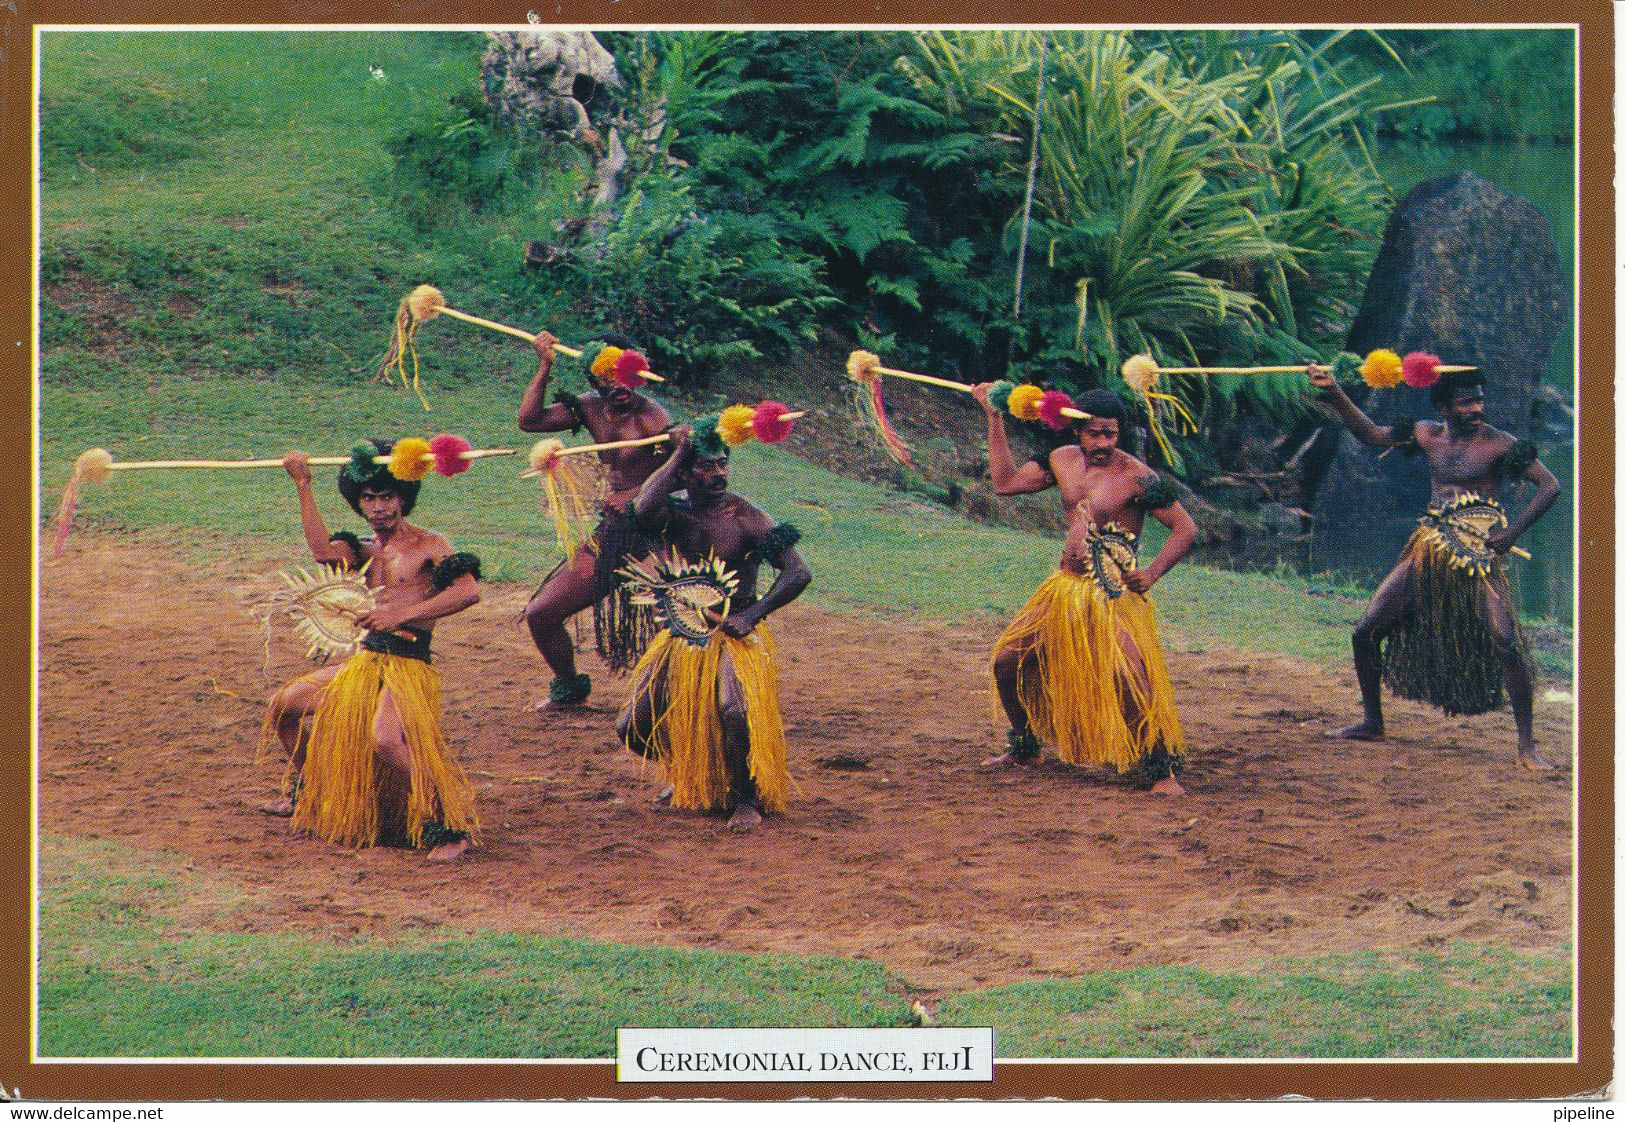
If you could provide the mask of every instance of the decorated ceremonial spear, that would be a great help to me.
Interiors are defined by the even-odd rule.
[[[574,553],[576,542],[572,528],[589,514],[594,487],[590,479],[590,461],[569,461],[569,457],[618,449],[649,446],[671,441],[669,432],[646,437],[568,447],[555,437],[536,441],[529,453],[530,469],[521,473],[521,478],[538,477],[544,498],[543,506],[553,517],[558,541],[567,556]],[[754,438],[765,444],[779,443],[790,435],[795,421],[805,416],[807,411],[792,411],[778,401],[766,400],[755,406],[735,405],[695,420],[692,424],[696,440],[705,440],[709,434],[731,449]]]
[[[419,388],[419,373],[415,342],[416,333],[420,324],[441,314],[532,342],[538,337],[531,332],[467,313],[448,306],[440,290],[430,284],[416,286],[401,302],[396,313],[391,344],[373,380],[389,381],[392,372],[399,375],[403,386],[414,390],[427,411],[429,407]],[[593,373],[602,378],[611,378],[627,388],[636,389],[646,381],[663,382],[663,378],[649,369],[647,359],[638,351],[605,347],[593,361]],[[552,349],[573,358],[581,358],[583,351],[556,341]],[[405,372],[405,360],[410,353],[413,367],[410,383]],[[609,360],[600,367],[607,354]]]
[[[847,367],[849,377],[857,386],[856,399],[863,414],[879,435],[888,452],[901,463],[913,466],[909,449],[893,429],[885,412],[881,387],[882,376],[889,376],[969,393],[974,391],[974,385],[882,366],[877,355],[858,349],[849,356]],[[1058,390],[1045,391],[1041,387],[1000,380],[993,384],[988,396],[997,409],[1007,409],[1017,418],[1028,421],[1040,421],[1052,428],[1063,428],[1068,420],[1088,420],[1090,415],[1076,408],[1068,395]]]
[[[378,455],[370,442],[357,443],[349,456],[312,457],[308,462],[314,466],[340,466],[358,460],[375,465],[387,465],[394,476],[407,481],[420,480],[432,470],[448,477],[466,470],[474,460],[515,454],[516,449],[474,449],[466,439],[452,434],[440,434],[429,440],[409,436],[396,443],[388,455]],[[223,470],[283,467],[284,459],[224,460],[195,459],[117,462],[106,449],[92,448],[79,456],[54,519],[56,530],[53,556],[61,556],[72,522],[80,483],[108,483],[116,471],[180,469]]]
[[[1437,356],[1424,352],[1413,352],[1403,357],[1389,349],[1375,349],[1363,359],[1346,352],[1339,354],[1330,365],[1334,376],[1346,381],[1356,370],[1371,388],[1391,388],[1403,382],[1417,388],[1428,388],[1443,374],[1476,370],[1475,366],[1443,364]],[[1165,375],[1259,375],[1307,373],[1309,364],[1235,367],[1161,367],[1148,353],[1132,356],[1124,363],[1121,372],[1124,381],[1137,391],[1145,395]]]
[[[1194,421],[1178,397],[1155,388],[1164,376],[1185,375],[1201,376],[1270,375],[1308,372],[1308,364],[1231,367],[1202,366],[1186,367],[1161,367],[1149,354],[1139,354],[1127,359],[1121,369],[1122,379],[1144,400],[1150,429],[1169,462],[1173,463],[1173,453],[1162,430],[1158,414],[1159,404],[1167,406],[1179,420],[1194,428]],[[1346,381],[1357,371],[1368,386],[1383,390],[1403,383],[1419,388],[1431,386],[1442,374],[1474,370],[1474,366],[1444,365],[1437,356],[1424,352],[1413,352],[1403,357],[1391,350],[1380,348],[1369,352],[1363,360],[1352,353],[1340,353],[1330,364],[1332,372],[1339,380]]]

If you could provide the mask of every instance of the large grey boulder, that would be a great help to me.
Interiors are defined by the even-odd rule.
[[[1432,352],[1448,363],[1477,365],[1486,377],[1486,417],[1491,424],[1525,438],[1538,432],[1537,403],[1543,397],[1540,379],[1556,337],[1568,326],[1572,308],[1569,282],[1547,218],[1526,199],[1510,194],[1472,173],[1460,173],[1420,183],[1394,210],[1345,349],[1362,356],[1375,348]],[[1383,457],[1355,440],[1334,420],[1317,442],[1319,454],[1306,461],[1306,487],[1314,493],[1314,563],[1376,575],[1390,566],[1428,503],[1429,487],[1425,461],[1395,452]],[[1351,394],[1373,420],[1382,425],[1401,415],[1430,420],[1437,416],[1425,390],[1404,387]]]

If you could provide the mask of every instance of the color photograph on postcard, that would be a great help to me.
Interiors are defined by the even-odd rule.
[[[35,1058],[614,1060],[619,1029],[991,1029],[997,1060],[1574,1061],[1577,1054],[1578,587],[1577,32],[1575,25],[1357,28],[101,28],[35,27]]]

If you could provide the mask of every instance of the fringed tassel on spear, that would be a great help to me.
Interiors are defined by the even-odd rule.
[[[419,387],[419,366],[415,344],[416,334],[422,323],[440,314],[531,342],[537,338],[534,333],[461,311],[448,306],[442,292],[434,286],[425,284],[416,287],[400,302],[394,320],[391,343],[373,380],[389,383],[397,375],[403,386],[415,392],[427,411],[429,406]],[[662,377],[649,369],[646,359],[635,351],[622,352],[616,348],[616,356],[623,359],[615,365],[614,376],[622,384],[635,389],[646,381],[665,381]],[[582,350],[556,342],[552,349],[573,358],[581,358]],[[406,360],[409,355],[413,372],[409,380],[406,372]]]
[[[71,529],[81,486],[87,482],[105,484],[119,471],[179,469],[216,470],[264,469],[283,466],[283,459],[225,460],[177,460],[116,462],[110,452],[94,447],[80,455],[55,514],[53,556],[60,557]],[[474,449],[465,438],[449,434],[440,434],[429,440],[411,437],[396,442],[389,455],[372,455],[373,464],[388,466],[392,474],[403,480],[422,480],[431,470],[447,477],[463,472],[475,460],[516,454],[514,449]],[[344,466],[355,457],[312,457],[307,462],[313,466]]]

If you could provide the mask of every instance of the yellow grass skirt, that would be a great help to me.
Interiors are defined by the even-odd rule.
[[[1018,696],[1037,738],[1055,743],[1060,759],[1073,764],[1113,765],[1119,774],[1139,764],[1159,743],[1174,758],[1183,755],[1183,739],[1156,625],[1154,605],[1130,590],[1111,600],[1091,578],[1059,570],[1044,581],[994,645],[994,659],[1011,650],[1025,651],[1018,674]],[[1137,649],[1145,669],[1144,680],[1132,674],[1122,640],[1126,639]],[[1135,718],[1133,728],[1124,714],[1124,700],[1130,701]]]
[[[410,754],[410,789],[406,811],[406,835],[412,846],[422,845],[425,826],[437,822],[476,841],[479,826],[472,787],[440,731],[440,685],[437,673],[425,661],[363,650],[351,657],[324,691],[310,730],[292,825],[335,844],[365,847],[377,844],[380,832],[378,780],[373,729],[382,693],[387,688],[394,697]]]
[[[788,751],[777,696],[773,640],[765,628],[759,627],[743,640],[716,633],[700,648],[661,629],[632,673],[638,685],[625,705],[635,706],[642,689],[654,688],[664,692],[665,706],[648,729],[634,727],[629,734],[647,745],[673,788],[673,806],[704,811],[729,807],[730,781],[723,750],[719,692],[722,660],[726,655],[742,687],[749,731],[748,767],[762,808],[772,812],[782,811],[789,803]]]

